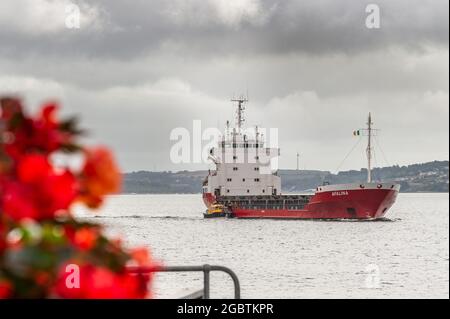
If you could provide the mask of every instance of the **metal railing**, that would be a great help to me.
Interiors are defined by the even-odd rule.
[[[226,267],[222,266],[205,264],[200,266],[178,266],[156,267],[129,267],[128,271],[132,273],[138,273],[163,272],[203,272],[203,289],[201,292],[197,292],[188,296],[185,296],[185,298],[193,298],[210,299],[210,271],[220,271],[228,274],[232,278],[234,286],[234,299],[240,299],[240,285],[239,280],[236,274],[230,269]]]

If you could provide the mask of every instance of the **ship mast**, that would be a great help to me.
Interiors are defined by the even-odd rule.
[[[371,170],[372,148],[372,123],[371,114],[369,111],[368,122],[367,121],[368,129],[368,143],[366,151],[367,155],[368,165],[367,170],[368,168],[367,178],[367,182],[370,183],[372,182]]]
[[[238,107],[236,112],[236,128],[238,133],[242,132],[241,131],[241,127],[243,126],[243,123],[245,120],[243,116],[243,113],[245,109],[243,105],[243,103],[248,102],[248,100],[247,98],[239,97],[241,98],[231,99],[232,102],[236,102],[238,103]]]

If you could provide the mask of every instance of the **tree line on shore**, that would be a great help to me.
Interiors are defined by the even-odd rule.
[[[434,161],[425,163],[402,166],[396,165],[388,167],[378,168],[374,168],[372,174],[374,181],[395,182],[400,183],[402,192],[449,192],[449,161]],[[138,171],[124,174],[124,183],[122,192],[128,194],[132,193],[141,194],[192,194],[201,192],[202,183],[208,171],[181,171],[177,172],[165,171],[161,172],[143,171]],[[293,193],[311,190],[324,183],[337,184],[364,181],[367,175],[367,169],[343,171],[335,174],[328,171],[312,170],[279,170],[278,173],[282,180],[282,191],[285,193]]]

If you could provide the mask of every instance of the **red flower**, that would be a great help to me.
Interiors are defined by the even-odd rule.
[[[45,104],[42,106],[41,115],[41,120],[48,125],[52,126],[52,128],[54,128],[58,126],[57,118],[55,114],[58,108],[57,104],[52,102],[50,103]]]
[[[0,274],[0,298],[17,297],[45,297],[52,296],[66,298],[143,298],[148,296],[148,285],[151,275],[133,274],[126,271],[125,265],[132,263],[139,265],[150,265],[149,253],[143,249],[136,249],[129,252],[123,249],[119,241],[110,240],[103,235],[100,226],[88,223],[80,223],[73,220],[54,220],[62,214],[70,214],[70,206],[78,198],[91,207],[96,207],[102,202],[104,195],[119,191],[121,176],[111,153],[104,147],[85,150],[86,161],[80,174],[75,174],[69,169],[56,169],[48,158],[56,151],[76,152],[82,149],[72,141],[79,132],[72,119],[61,123],[56,116],[58,106],[53,103],[45,104],[38,115],[33,117],[27,116],[23,111],[19,100],[12,98],[0,99]],[[14,287],[18,279],[12,276],[17,265],[5,262],[6,252],[23,253],[23,268],[31,270],[25,273],[19,287]],[[69,268],[68,260],[81,261],[81,266]],[[31,219],[36,222],[30,224],[22,223],[23,219]],[[75,269],[75,273],[66,270]]]
[[[57,120],[56,113],[58,107],[55,103],[51,103],[44,105],[39,115],[35,118],[26,117],[22,111],[20,101],[16,99],[0,99],[2,112],[0,117],[6,121],[5,133],[7,131],[9,137],[4,146],[5,153],[14,159],[18,159],[23,155],[30,151],[43,153],[47,155],[59,149],[64,146],[72,144],[72,139],[75,134],[66,128],[63,128]]]
[[[17,174],[20,181],[24,183],[39,183],[41,180],[46,178],[52,171],[51,166],[48,162],[47,157],[43,155],[39,154],[29,154],[22,157],[19,161],[17,168]]]
[[[51,173],[35,186],[40,188],[37,189],[38,199],[37,204],[41,212],[41,218],[53,218],[57,212],[63,210],[67,210],[78,194],[78,184],[76,179],[70,171],[66,170],[61,173]]]
[[[32,124],[34,133],[30,143],[37,148],[47,153],[50,153],[57,150],[62,146],[66,144],[70,143],[71,137],[67,132],[60,130],[59,124],[57,120],[56,113],[59,107],[54,103],[49,103],[44,105],[38,118],[34,120]]]
[[[80,200],[90,207],[95,208],[99,206],[102,202],[102,198],[106,195],[119,191],[121,182],[121,175],[111,153],[108,149],[99,146],[98,148],[85,150],[86,160],[82,173],[81,188],[81,192]]]
[[[23,113],[22,112],[22,108],[21,104],[19,100],[15,98],[1,98],[0,101],[0,108],[1,106],[0,113],[0,118],[6,121],[9,121],[14,115]]]
[[[150,263],[150,255],[148,249],[147,249],[143,247],[139,247],[141,248],[136,248],[131,250],[131,255],[133,260],[140,266],[148,266]]]
[[[5,299],[11,297],[13,292],[13,288],[10,282],[5,280],[2,280],[0,277],[0,299]]]
[[[0,203],[1,211],[6,215],[15,220],[20,220],[26,218],[39,219],[39,212],[33,201],[33,194],[32,189],[28,186],[18,182],[12,181],[7,181],[2,187],[3,193],[0,199]]]
[[[99,231],[100,231],[98,227],[87,226],[76,229],[72,227],[65,227],[65,232],[69,240],[73,246],[80,250],[84,251],[88,251],[95,247],[97,240],[99,237]]]
[[[61,268],[56,285],[54,289],[55,294],[59,297],[66,298],[82,298],[95,299],[142,298],[146,297],[147,289],[148,277],[134,275],[126,273],[116,273],[104,267],[89,265],[83,265],[79,266],[77,271],[67,271],[66,264]]]
[[[2,183],[3,194],[0,198],[0,206],[5,214],[13,219],[18,221],[25,218],[29,218],[39,220],[53,218],[58,211],[67,210],[77,195],[77,182],[71,171],[65,171],[61,173],[47,172],[47,176],[41,172],[33,172],[31,168],[28,164],[33,162],[37,159],[35,159],[25,161],[23,166],[19,165],[19,172],[20,178],[23,182],[8,180]]]

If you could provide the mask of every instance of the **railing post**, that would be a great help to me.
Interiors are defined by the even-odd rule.
[[[220,266],[210,266],[211,268],[211,270],[220,271],[227,273],[232,279],[233,281],[235,293],[234,297],[236,298],[234,299],[240,299],[240,285],[239,280],[236,274],[230,269],[226,267]]]
[[[236,274],[230,269],[226,267],[214,265],[205,264],[201,266],[169,266],[163,267],[159,266],[153,267],[128,267],[127,270],[132,273],[141,274],[139,273],[160,272],[198,272],[202,271],[204,276],[203,299],[210,299],[210,271],[221,271],[226,273],[232,278],[234,286],[235,293],[234,294],[235,299],[240,299],[240,285],[239,280]]]
[[[204,299],[209,299],[210,297],[210,274],[211,266],[207,264],[205,264],[204,266],[203,264],[204,282]]]

